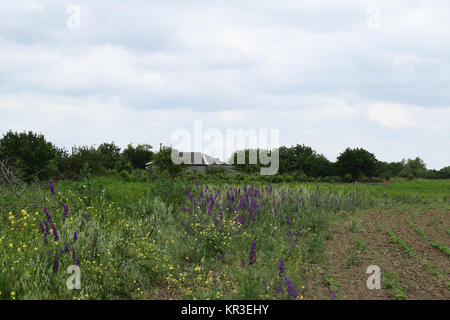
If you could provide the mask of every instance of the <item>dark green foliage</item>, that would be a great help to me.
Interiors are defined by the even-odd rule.
[[[136,148],[131,144],[129,144],[126,149],[123,150],[123,156],[125,160],[131,163],[134,169],[145,169],[147,164],[152,160],[154,154],[151,150],[153,146],[146,144],[139,144]]]
[[[403,159],[404,164],[404,168],[401,173],[402,176],[406,177],[421,178],[425,176],[426,170],[426,165],[423,160],[418,157],[414,158],[416,159],[409,159],[405,162]]]
[[[265,167],[261,162],[260,156],[260,152],[263,152],[269,156],[270,156],[270,152],[266,150],[258,149],[244,149],[246,150],[235,152],[231,157],[230,161],[235,168],[242,172],[250,174],[256,174],[260,172],[261,167]],[[245,160],[242,156],[242,160],[240,157],[239,152],[245,152]],[[243,159],[245,163],[240,163]],[[253,161],[254,158],[257,161]]]
[[[361,148],[356,148],[354,149],[348,148],[338,156],[336,164],[339,169],[342,176],[349,174],[351,175],[353,180],[361,179],[366,176],[369,177],[373,177],[376,173],[376,168],[377,160],[375,157],[375,155]]]
[[[280,173],[292,172],[295,171],[300,171],[307,175],[312,177],[325,176],[331,176],[335,174],[334,165],[322,155],[318,153],[310,147],[303,145],[297,145],[289,148],[284,146],[279,148],[280,158]]]
[[[184,164],[178,164],[180,165],[175,164],[172,160],[172,148],[168,147],[163,147],[159,152],[154,155],[153,160],[151,164],[151,169],[153,174],[159,174],[166,171],[172,178],[179,176],[182,173],[185,166]]]
[[[8,131],[0,141],[0,159],[8,159],[10,163],[22,171],[25,175],[24,179],[29,180],[35,177],[39,179],[47,179],[58,170],[58,155],[63,156],[64,152],[56,148],[52,143],[48,142],[42,134],[37,134],[30,131],[20,133]]]

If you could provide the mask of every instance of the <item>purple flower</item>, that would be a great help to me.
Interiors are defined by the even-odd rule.
[[[49,180],[49,185],[52,196],[53,195],[57,194],[55,192],[54,186],[52,180]]]
[[[47,221],[44,222],[45,228],[45,233],[46,235],[50,234],[50,229]]]
[[[78,265],[80,264],[80,256],[78,256],[75,264]]]
[[[58,255],[55,255],[54,258],[53,265],[54,273],[57,273],[59,269],[59,260]]]
[[[65,247],[64,252],[67,253],[69,252],[69,244],[67,243],[65,243]]]
[[[64,205],[64,211],[63,220],[66,220],[67,219],[69,210],[67,205]]]
[[[41,220],[40,222],[40,228],[44,236],[46,235],[46,234],[43,223],[42,222]]]
[[[86,212],[83,214],[84,221],[85,219],[86,223],[88,220],[88,216]]]
[[[256,244],[254,240],[252,240],[251,245],[250,255],[249,264],[250,265],[254,264],[256,261]]]
[[[78,237],[77,236],[77,231],[75,231],[74,234],[73,241],[76,242]]]
[[[57,231],[56,226],[52,223],[51,227],[53,232],[54,237],[54,241],[59,241],[59,235]]]
[[[280,262],[279,273],[279,277],[282,278],[285,270],[284,264],[284,260],[281,260]]]
[[[76,259],[75,250],[73,246],[72,249],[72,258],[74,262]]]
[[[46,215],[47,221],[51,223],[52,223],[52,218],[48,211],[47,207],[44,207],[44,212]]]
[[[246,263],[244,259],[241,259],[241,266],[244,268],[246,268]]]
[[[331,299],[331,300],[335,300],[336,298],[336,296],[334,292],[331,292],[329,295]]]
[[[296,298],[297,298],[298,295],[296,290],[294,289],[293,285],[288,277],[286,277],[285,280],[285,284],[288,292],[291,297]]]

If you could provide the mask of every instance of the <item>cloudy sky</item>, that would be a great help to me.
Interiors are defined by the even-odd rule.
[[[281,145],[307,144],[332,160],[347,147],[363,147],[376,154],[378,160],[393,161],[420,156],[430,169],[450,165],[450,3],[446,0],[426,1],[302,0],[201,0],[65,1],[3,0],[0,7],[0,135],[9,130],[32,130],[42,133],[57,145],[69,149],[74,145],[88,145],[114,141],[122,147],[130,143],[170,144],[173,131],[181,128],[192,130],[194,121],[201,120],[205,129],[279,129],[279,141]]]

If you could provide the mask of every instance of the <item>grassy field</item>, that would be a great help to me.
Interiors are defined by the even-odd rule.
[[[422,180],[393,182],[389,184],[316,184],[308,183],[274,184],[194,183],[186,184],[163,177],[152,183],[132,183],[106,178],[97,178],[82,182],[61,181],[55,184],[55,194],[46,186],[29,185],[27,189],[15,192],[4,187],[0,192],[0,299],[317,299],[450,299],[450,218],[449,214],[450,180]],[[368,265],[378,265],[382,272],[382,289],[369,291],[366,286]],[[65,271],[70,265],[78,265],[81,272],[81,289],[68,290],[66,283],[69,274]]]

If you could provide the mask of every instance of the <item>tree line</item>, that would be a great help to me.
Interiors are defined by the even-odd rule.
[[[42,135],[31,131],[18,133],[9,130],[0,140],[0,160],[6,161],[14,167],[23,180],[56,178],[63,179],[77,179],[103,175],[118,175],[125,179],[138,180],[147,180],[150,173],[146,169],[146,164],[152,162],[162,171],[166,171],[172,176],[182,175],[185,167],[173,165],[170,157],[171,149],[167,147],[163,148],[158,152],[154,152],[152,146],[147,144],[129,145],[123,150],[112,142],[102,144],[98,146],[87,146],[73,147],[71,153],[64,149],[59,148],[49,141]],[[298,144],[290,147],[283,146],[279,148],[279,175],[288,175],[297,180],[305,181],[309,178],[323,178],[328,177],[332,180],[347,182],[368,179],[376,177],[387,180],[393,177],[446,179],[450,179],[450,166],[437,170],[426,170],[426,164],[419,157],[390,163],[378,160],[373,153],[361,148],[348,148],[339,155],[336,162],[332,162],[308,146]],[[257,174],[262,166],[258,158],[256,164],[249,164],[249,153],[256,150],[244,149],[246,157],[245,164],[237,164],[237,152],[230,159],[236,169],[245,174]]]

